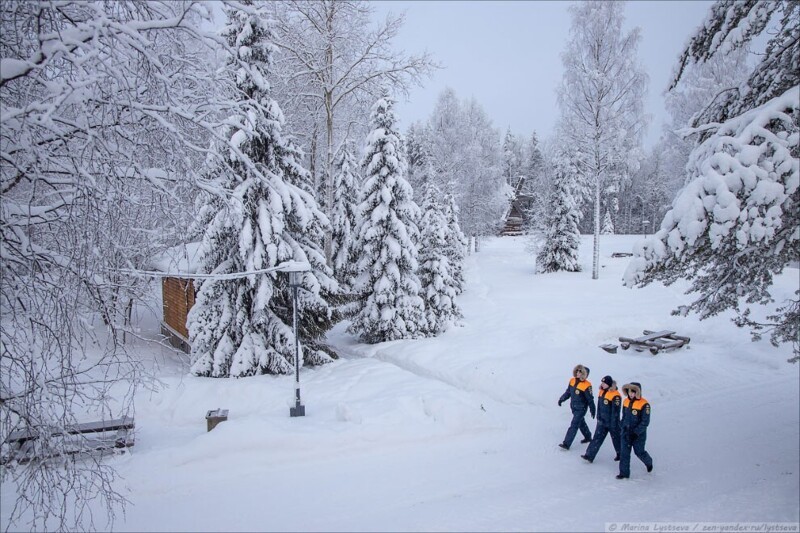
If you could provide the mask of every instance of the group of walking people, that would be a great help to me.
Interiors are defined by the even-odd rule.
[[[580,442],[590,444],[581,458],[592,463],[606,438],[609,434],[616,453],[615,461],[619,461],[619,472],[616,479],[625,479],[630,477],[630,467],[631,449],[644,464],[649,473],[653,468],[653,459],[645,449],[648,425],[650,421],[650,404],[642,395],[640,382],[632,382],[623,386],[621,394],[617,389],[616,383],[611,376],[607,375],[602,378],[595,408],[592,386],[588,380],[589,368],[580,364],[575,367],[567,388],[558,401],[559,406],[569,399],[572,413],[572,420],[563,441],[559,446],[565,450],[569,450],[578,432],[584,437]],[[585,420],[587,409],[597,422],[593,437]]]

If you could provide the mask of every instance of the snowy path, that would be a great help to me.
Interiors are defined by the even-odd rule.
[[[461,299],[465,324],[436,338],[362,346],[337,326],[329,336],[345,356],[333,364],[302,372],[303,397],[309,415],[303,419],[288,418],[293,378],[264,376],[239,380],[213,380],[171,375],[164,378],[168,389],[137,401],[137,444],[128,457],[114,458],[132,504],[115,530],[336,530],[359,531],[400,530],[602,530],[608,521],[799,521],[800,421],[798,366],[785,363],[786,353],[764,342],[754,343],[723,316],[704,322],[668,315],[683,299],[680,287],[628,290],[619,283],[627,260],[610,258],[611,252],[630,249],[632,237],[615,236],[603,239],[601,280],[591,281],[589,272],[535,276],[522,238],[494,239],[468,259],[468,287]],[[584,447],[577,442],[568,453],[557,448],[569,421],[569,408],[555,405],[576,362],[590,366],[595,384],[607,372],[621,382],[639,380],[654,409],[647,445],[656,465],[652,475],[634,457],[631,480],[619,481],[609,442],[591,466],[578,458]],[[692,338],[689,348],[655,356],[635,352],[605,353],[597,345],[648,329],[670,328]],[[231,419],[206,434],[203,414],[211,407],[230,408]],[[788,293],[796,288],[796,270],[778,280],[776,291]],[[591,265],[591,239],[582,241],[586,269]],[[11,487],[3,486],[3,507],[9,500]]]

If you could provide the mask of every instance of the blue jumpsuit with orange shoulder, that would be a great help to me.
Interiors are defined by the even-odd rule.
[[[585,454],[590,460],[594,459],[602,445],[607,435],[610,434],[612,443],[616,453],[620,455],[620,429],[621,395],[619,391],[615,390],[601,390],[598,396],[597,415],[597,423],[593,439],[589,445]]]
[[[629,477],[630,471],[631,447],[635,454],[647,467],[651,468],[653,463],[652,458],[645,449],[647,430],[650,419],[650,405],[646,399],[642,398],[633,400],[625,398],[623,405],[622,428],[621,432],[620,475],[624,477]]]
[[[563,443],[568,447],[570,447],[579,429],[585,439],[591,439],[592,435],[584,418],[588,408],[595,416],[595,407],[591,383],[587,380],[581,381],[574,377],[572,377],[566,390],[559,400],[559,404],[564,401],[570,398],[570,404],[573,417],[570,425],[566,433]]]

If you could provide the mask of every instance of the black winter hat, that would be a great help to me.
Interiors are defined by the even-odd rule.
[[[612,386],[613,382],[613,380],[611,376],[609,375],[607,375],[602,378],[601,382],[604,383],[610,387]]]

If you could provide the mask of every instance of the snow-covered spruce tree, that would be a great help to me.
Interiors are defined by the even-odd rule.
[[[285,181],[312,196],[316,193],[314,186],[313,177],[309,171],[303,167],[302,162],[304,158],[303,152],[294,139],[288,135],[283,138],[284,141],[281,146],[275,146],[277,162],[279,166],[283,169]]]
[[[769,330],[772,344],[789,343],[793,346],[792,362],[800,361],[800,290],[795,292],[795,298],[780,303],[766,323],[759,323],[750,317],[749,304],[767,305],[774,302],[770,290],[774,279],[790,262],[800,260],[800,147],[800,126],[800,68],[800,5],[795,2],[756,2],[717,2],[684,52],[672,87],[679,82],[687,63],[706,60],[743,45],[767,29],[770,15],[779,15],[779,30],[774,34],[745,86],[728,92],[724,98],[717,98],[692,122],[702,137],[689,158],[687,183],[662,222],[660,232],[636,248],[636,256],[625,273],[625,284],[642,286],[656,280],[669,284],[681,278],[692,280],[689,292],[699,297],[676,313],[697,312],[702,319],[730,309],[737,312],[735,324],[751,328],[755,340]]]
[[[421,294],[425,304],[425,313],[428,335],[436,336],[446,330],[448,326],[461,318],[462,314],[455,300],[457,293],[457,284],[453,274],[453,267],[448,256],[448,239],[450,232],[441,199],[441,191],[429,180],[424,193],[421,224],[421,236],[419,256],[419,277],[422,288]]]
[[[553,190],[550,197],[550,214],[547,221],[544,243],[537,256],[536,263],[536,269],[538,273],[543,273],[560,271],[575,272],[581,271],[578,259],[578,250],[580,239],[578,224],[580,215],[575,201],[574,170],[565,160],[556,161],[555,181]]]
[[[341,149],[335,160],[334,191],[334,202],[331,214],[332,236],[331,240],[332,250],[332,264],[335,275],[343,291],[348,291],[352,286],[357,273],[356,266],[358,254],[356,247],[356,232],[358,228],[359,218],[358,212],[360,180],[357,163],[353,153],[353,148],[350,143],[346,143]]]
[[[611,235],[615,234],[615,230],[612,217],[610,212],[607,208],[604,218],[603,225],[601,232],[601,234],[606,235]]]
[[[742,2],[718,0],[710,9],[707,17],[681,55],[669,90],[676,88],[688,69],[696,63],[703,63],[720,54],[725,55],[748,44],[751,40],[765,32],[771,35],[760,61],[751,72],[744,86],[729,88],[718,94],[705,110],[694,117],[691,126],[700,128],[707,124],[724,122],[785,93],[800,82],[800,4],[790,0],[750,0]],[[714,130],[702,128],[701,142]],[[770,26],[771,19],[778,24],[774,32]]]
[[[739,324],[753,327],[756,333],[762,329],[749,322],[749,311],[740,307],[742,298],[746,303],[763,305],[773,302],[769,291],[775,275],[781,273],[790,261],[800,259],[800,234],[797,217],[800,207],[798,159],[798,125],[800,90],[796,87],[784,94],[717,127],[716,131],[694,150],[688,167],[691,180],[674,201],[655,236],[639,244],[625,275],[625,284],[642,286],[657,280],[670,284],[682,278],[693,281],[688,292],[699,297],[681,312],[695,311],[704,319],[731,308],[740,313]],[[797,360],[798,325],[797,300],[789,300],[772,317],[773,340],[795,343],[793,360]]]
[[[267,78],[272,52],[270,29],[259,9],[237,10],[226,8],[229,21],[222,34],[236,55],[229,59],[228,67],[236,80],[236,97],[242,99],[246,112],[229,118],[230,126],[224,137],[231,140],[221,155],[216,182],[228,197],[224,207],[212,217],[204,235],[200,273],[221,275],[265,269],[290,260],[308,262],[312,270],[304,275],[299,305],[303,319],[299,333],[306,343],[319,339],[317,318],[327,325],[333,314],[322,295],[336,291],[337,287],[319,246],[327,220],[318,209],[312,196],[289,181],[302,181],[303,170],[296,159],[296,150],[282,135],[282,113],[271,96]],[[200,376],[239,377],[265,373],[289,373],[294,367],[294,336],[291,324],[291,302],[285,274],[267,273],[229,279],[207,278],[199,283],[197,300],[188,317],[192,356],[192,373]],[[331,358],[321,350],[310,350],[305,359],[312,364],[327,362]]]
[[[371,114],[371,132],[368,136],[363,165],[365,179],[362,189],[362,202],[359,208],[362,218],[358,232],[359,274],[354,285],[354,291],[359,294],[358,308],[348,331],[358,335],[364,342],[373,343],[421,336],[425,333],[424,306],[420,294],[421,287],[417,273],[417,250],[414,244],[418,230],[414,222],[418,218],[419,208],[413,201],[413,190],[404,178],[405,164],[401,155],[399,134],[395,128],[394,102],[384,88],[381,98],[373,106]]]
[[[446,251],[452,270],[457,295],[463,292],[465,283],[463,271],[463,264],[468,251],[468,242],[467,238],[460,228],[458,213],[459,209],[454,196],[452,193],[446,193],[444,201],[444,214],[447,222],[448,234],[446,240]]]

